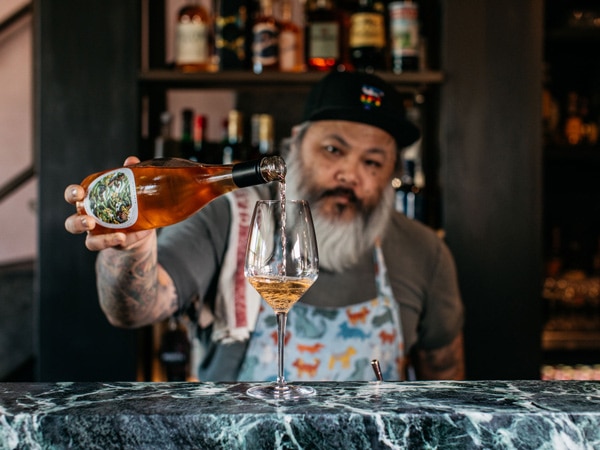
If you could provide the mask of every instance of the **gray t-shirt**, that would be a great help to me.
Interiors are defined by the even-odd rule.
[[[433,349],[447,345],[459,334],[463,324],[463,308],[459,291],[454,261],[446,245],[430,228],[399,213],[394,213],[389,227],[381,242],[386,266],[394,295],[399,304],[406,351],[410,353],[414,348]],[[188,220],[161,230],[159,237],[159,262],[168,272],[174,281],[182,310],[186,310],[194,299],[200,298],[209,308],[214,300],[219,277],[219,270],[224,259],[230,228],[230,208],[226,197],[219,197]],[[325,307],[346,306],[363,302],[376,296],[374,256],[371,252],[362,258],[357,265],[342,273],[336,273],[321,269],[317,280],[300,301]],[[205,348],[204,357],[199,369],[200,378],[204,381],[235,381],[246,347],[246,343],[221,345],[210,341],[210,328],[200,331],[199,336]]]

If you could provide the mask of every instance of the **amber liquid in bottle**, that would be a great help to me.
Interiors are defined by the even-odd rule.
[[[252,28],[253,38],[252,52],[253,70],[255,73],[259,74],[265,71],[275,71],[279,69],[279,24],[273,14],[273,7],[272,0],[260,0],[260,10],[255,20]]]
[[[342,26],[342,21],[338,13],[334,9],[333,4],[331,0],[316,0],[315,4],[309,7],[306,16],[305,43],[306,63],[308,70],[328,71],[338,66],[342,61],[342,35],[343,31]]]
[[[167,226],[186,219],[214,199],[238,188],[275,181],[284,181],[286,169],[284,161],[280,157],[272,156],[259,160],[230,165],[208,165],[175,158],[152,160],[134,165],[89,175],[81,184],[86,190],[86,198],[77,204],[78,213],[94,216],[97,223],[91,234],[102,234],[120,231],[131,232]]]

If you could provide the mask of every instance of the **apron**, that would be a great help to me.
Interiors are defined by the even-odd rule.
[[[383,379],[387,381],[403,380],[405,371],[405,355],[399,304],[394,298],[380,246],[376,245],[374,253],[377,297],[364,302],[344,307],[324,308],[298,302],[289,310],[285,338],[284,371],[285,378],[306,381],[373,381],[375,377],[370,361],[376,358],[380,362]],[[255,329],[251,336],[247,351],[237,381],[275,381],[277,377],[277,330],[276,317],[272,308],[262,299],[261,307]]]

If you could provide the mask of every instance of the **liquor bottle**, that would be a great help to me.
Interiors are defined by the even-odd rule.
[[[308,4],[308,10],[306,14],[305,39],[305,43],[306,65],[309,70],[328,71],[336,67],[342,63],[343,57],[342,39],[343,33],[343,24],[340,16],[334,8],[332,0],[316,0]]]
[[[195,115],[194,111],[186,108],[182,112],[182,131],[180,141],[180,148],[181,158],[192,159],[194,152],[194,144],[192,135],[194,115]]]
[[[410,71],[417,71],[419,68],[419,32],[418,5],[412,1],[407,0],[405,1],[393,2],[389,4],[390,30],[390,42],[392,61],[392,68],[393,72],[398,73]]]
[[[282,0],[281,5],[280,31],[279,38],[279,70],[283,72],[299,72],[303,70],[303,47],[300,27],[293,22],[292,5],[291,0]]]
[[[225,141],[223,145],[222,159],[223,164],[230,164],[248,159],[247,149],[245,148],[244,141],[243,114],[237,110],[231,110],[228,115],[227,124],[227,133]]]
[[[386,70],[386,36],[385,17],[384,12],[374,7],[374,0],[359,0],[359,7],[350,17],[349,44],[350,57],[355,69],[361,71],[372,72],[376,70]]]
[[[154,158],[173,157],[180,157],[178,142],[172,137],[171,128],[172,130],[172,113],[165,111],[160,115],[161,129],[161,134],[155,139],[154,154]]]
[[[253,130],[252,134],[253,138],[251,144],[253,158],[257,158],[262,156],[273,155],[275,152],[274,129],[274,119],[272,115],[268,114],[257,114],[252,116],[252,124]]]
[[[252,29],[253,36],[252,57],[253,71],[258,74],[268,70],[278,70],[279,66],[279,25],[273,14],[273,5],[272,0],[260,0],[260,9],[254,21]]]
[[[182,221],[219,196],[239,188],[275,181],[284,181],[286,170],[285,162],[278,156],[270,156],[258,160],[229,165],[208,165],[178,158],[153,159],[133,165],[114,169],[89,175],[80,183],[86,190],[86,195],[83,201],[77,204],[77,213],[93,216],[97,223],[91,234],[101,234],[119,231],[131,232],[162,227]]]
[[[177,19],[176,36],[175,64],[178,69],[184,72],[206,71],[210,68],[211,58],[209,43],[209,36],[211,24],[208,13],[198,0],[191,0],[179,10]]]
[[[193,124],[193,157],[190,159],[200,162],[209,162],[208,160],[206,138],[207,116],[199,114],[195,116]]]
[[[246,0],[220,0],[218,7],[218,14],[215,20],[215,42],[216,52],[219,63],[219,70],[241,70],[250,68],[249,45],[247,41],[247,33],[249,13],[247,4],[251,3]]]
[[[411,160],[403,160],[403,171],[401,177],[393,180],[393,186],[396,190],[396,210],[406,215],[408,218],[422,220],[422,200],[421,189],[415,183],[415,162]]]
[[[569,92],[567,96],[567,116],[564,125],[564,133],[567,143],[574,146],[581,143],[583,136],[583,121],[579,111],[579,95],[575,92]]]

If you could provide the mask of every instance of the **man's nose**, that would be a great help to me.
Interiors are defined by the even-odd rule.
[[[336,181],[346,185],[354,185],[358,182],[359,178],[358,163],[348,160],[341,163],[336,174]]]

